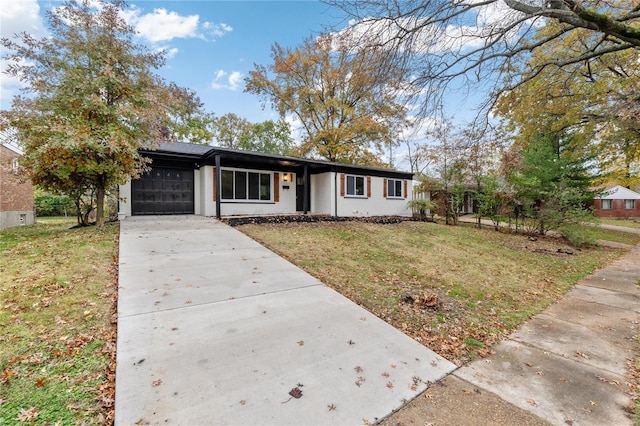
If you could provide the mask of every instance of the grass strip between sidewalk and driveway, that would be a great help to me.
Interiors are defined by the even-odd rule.
[[[113,420],[115,341],[115,309],[117,285],[117,256],[118,224],[107,224],[102,232],[93,227],[70,229],[75,220],[46,218],[35,225],[7,229],[0,232],[0,370],[0,424],[111,424]]]
[[[407,221],[396,224],[380,224],[348,222],[249,224],[237,228],[313,275],[320,280],[433,350],[459,365],[489,353],[492,344],[563,295],[578,280],[620,256],[623,251],[598,247],[574,248],[560,238],[538,237],[533,241],[529,237],[464,226],[447,226],[439,224]]]

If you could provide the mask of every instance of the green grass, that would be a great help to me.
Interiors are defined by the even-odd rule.
[[[603,224],[607,224],[612,225],[640,229],[640,220],[636,219],[637,220],[625,219],[614,219],[600,218],[600,220]]]
[[[610,230],[602,228],[594,227],[588,231],[594,236],[596,240],[603,240],[633,245],[640,243],[640,234],[629,233],[615,230]]]
[[[39,218],[36,225],[8,229],[0,232],[0,360],[1,381],[0,400],[0,424],[14,424],[24,421],[24,424],[93,424],[108,423],[112,406],[112,373],[109,369],[115,334],[111,319],[116,288],[114,263],[117,253],[118,225],[107,225],[102,233],[93,228],[68,229],[76,223],[74,218]]]
[[[294,224],[246,225],[238,228],[303,268],[322,281],[437,352],[460,364],[485,353],[494,342],[560,297],[581,278],[617,258],[623,251],[596,247],[578,249],[557,238],[541,238],[532,242],[527,237],[465,226],[448,226],[430,223],[408,222],[392,225],[382,225],[352,222],[340,223],[325,222],[314,224]],[[401,295],[406,292],[417,298],[423,295],[439,298],[436,308],[426,308],[401,302]],[[558,254],[558,248],[572,248],[574,255]]]

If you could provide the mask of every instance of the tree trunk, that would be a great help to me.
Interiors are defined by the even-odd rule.
[[[96,224],[101,230],[104,226],[104,208],[105,190],[104,186],[101,182],[97,187],[96,192]]]

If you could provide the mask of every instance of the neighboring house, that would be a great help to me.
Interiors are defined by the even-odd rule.
[[[23,177],[20,171],[19,163],[22,156],[21,150],[9,143],[0,143],[0,229],[8,228],[21,225],[35,224],[34,201],[34,189],[31,183]]]
[[[640,217],[640,193],[631,190],[618,185],[604,191],[593,201],[594,213],[596,217],[606,217],[621,218]]]
[[[445,191],[441,187],[437,187],[430,190],[422,192],[416,192],[415,198],[422,199],[426,199],[434,202],[437,207],[434,213],[444,217],[446,213],[445,207],[451,200],[451,196],[447,196]],[[474,185],[466,185],[467,187],[464,192],[463,199],[458,209],[457,213],[461,215],[477,213],[478,209],[476,197],[476,190]]]
[[[153,159],[151,170],[140,177],[120,187],[119,216],[190,214],[218,217],[239,215],[318,214],[337,216],[361,216],[412,215],[407,203],[413,191],[412,174],[388,169],[349,165],[337,163],[185,143],[161,144],[157,150],[144,151],[143,155]]]

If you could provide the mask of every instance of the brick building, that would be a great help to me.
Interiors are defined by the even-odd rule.
[[[32,184],[24,176],[20,171],[19,163],[21,156],[19,149],[7,143],[0,143],[0,229],[22,225],[35,224],[34,197],[34,190]]]
[[[603,218],[636,218],[640,217],[640,194],[636,192],[618,185],[605,191],[597,198],[593,202],[595,216]]]

